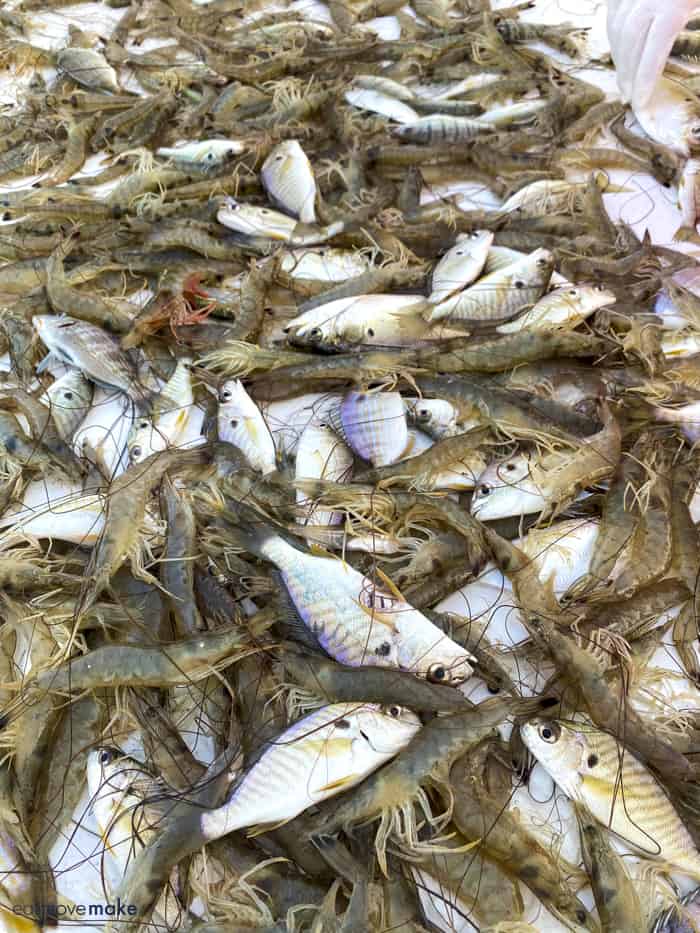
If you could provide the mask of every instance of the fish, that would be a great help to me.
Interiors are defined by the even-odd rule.
[[[150,416],[139,417],[132,426],[127,442],[129,458],[132,463],[140,462],[155,452],[172,447],[188,447],[204,441],[201,436],[204,414],[201,408],[196,405],[192,386],[191,361],[182,357],[178,362],[172,375],[152,404],[152,412]]]
[[[178,167],[186,171],[193,169],[204,171],[214,171],[222,167],[235,156],[245,151],[245,144],[240,140],[210,139],[169,147],[161,147],[156,150],[156,154],[168,159]]]
[[[557,599],[586,577],[598,540],[600,525],[598,520],[570,519],[553,523],[549,527],[539,528],[531,528],[518,545],[522,552],[532,560],[542,585],[551,588]]]
[[[520,728],[522,738],[529,750],[568,797],[585,805],[597,820],[643,855],[663,862],[682,873],[696,878],[700,876],[700,856],[687,829],[661,786],[646,767],[614,737],[584,723],[542,719],[525,722]]]
[[[408,295],[369,294],[338,299],[314,308],[292,319],[284,328],[292,341],[312,345],[354,345],[361,344],[381,346],[411,346],[425,336],[428,330],[419,312],[426,306],[423,296]]]
[[[328,421],[356,454],[376,467],[387,465],[399,459],[408,445],[408,430],[405,407],[401,395],[396,392],[350,392],[345,395],[339,406],[328,413]]]
[[[315,204],[317,193],[315,178],[308,158],[297,140],[287,140],[274,147],[262,165],[261,178],[264,188],[272,201],[298,218],[301,222],[312,224],[316,222]]]
[[[445,253],[433,270],[431,280],[431,291],[427,301],[431,304],[439,304],[475,281],[483,271],[495,235],[490,231],[476,231],[469,234],[459,234],[455,245]]]
[[[92,383],[86,379],[80,370],[71,368],[63,375],[56,379],[40,397],[40,401],[49,407],[51,416],[62,439],[66,441],[71,441],[76,430],[86,416],[92,401],[94,388]]]
[[[409,397],[404,395],[403,399],[408,421],[418,427],[432,438],[436,440],[443,437],[452,436],[461,432],[461,427],[458,427],[459,411],[451,402],[441,399],[432,399]]]
[[[354,87],[344,92],[344,99],[354,107],[376,113],[401,124],[411,123],[419,120],[419,114],[407,103],[379,90],[365,87]]]
[[[446,320],[452,324],[467,325],[471,322],[505,323],[532,306],[542,297],[549,283],[554,265],[554,258],[547,249],[538,249],[523,259],[503,269],[483,277],[463,291],[431,307],[424,315],[429,323]]]
[[[700,160],[696,158],[689,158],[685,164],[678,185],[678,207],[681,213],[681,224],[673,239],[680,240],[692,240],[698,238],[697,229],[697,224],[700,217]]]
[[[135,402],[144,403],[148,397],[148,392],[141,384],[134,368],[116,340],[99,327],[64,315],[58,316],[41,314],[33,316],[32,323],[40,339],[51,353],[66,365],[77,369],[99,386],[116,389],[124,393]]]
[[[102,54],[92,49],[73,47],[67,47],[56,52],[56,64],[59,70],[63,72],[76,82],[90,89],[97,89],[116,93],[120,91],[117,73]]]
[[[531,309],[526,311],[515,320],[499,325],[496,330],[500,333],[513,333],[525,330],[548,330],[564,326],[574,327],[602,308],[612,306],[617,300],[615,293],[603,286],[583,285],[567,285],[551,291],[542,297]]]
[[[312,806],[355,786],[408,745],[421,728],[420,720],[413,712],[397,705],[386,707],[368,703],[335,703],[321,708],[296,722],[266,746],[257,762],[242,777],[230,797],[222,806],[201,815],[200,821],[205,839],[211,841],[236,830],[256,825],[280,824],[288,821]]]
[[[314,249],[281,250],[277,255],[281,270],[295,279],[332,283],[339,283],[362,274],[370,268],[370,261],[362,253],[330,247],[321,247]]]
[[[219,403],[217,419],[219,438],[239,448],[253,468],[265,475],[278,469],[275,444],[267,422],[258,407],[248,394],[240,380],[228,380],[219,389]]]
[[[272,563],[278,570],[299,618],[296,622],[290,620],[307,640],[309,632],[329,655],[341,663],[351,666],[369,665],[410,671],[433,682],[454,685],[464,682],[472,672],[470,653],[452,640],[395,592],[380,586],[342,560],[301,551],[264,524],[258,523],[251,527],[238,526],[234,532],[252,553]]]
[[[295,219],[278,211],[267,208],[241,203],[232,198],[226,198],[223,205],[217,212],[217,220],[224,226],[237,232],[251,236],[265,237],[277,241],[290,241],[298,222]]]
[[[490,521],[514,515],[526,515],[538,512],[546,507],[546,498],[533,479],[531,467],[531,455],[527,452],[522,452],[503,460],[492,463],[478,477],[471,503],[471,513],[482,521]]]
[[[311,420],[303,430],[296,449],[295,470],[295,479],[325,479],[332,482],[345,482],[351,479],[354,461],[353,453],[338,435],[323,421]],[[331,525],[340,523],[343,517],[342,513],[317,508],[301,490],[297,489],[296,494],[297,504],[303,508],[306,514],[298,521],[320,525]]]

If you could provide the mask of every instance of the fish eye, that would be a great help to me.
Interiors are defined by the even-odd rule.
[[[444,682],[447,678],[447,669],[442,665],[431,665],[428,670],[427,677],[429,681],[437,683]]]
[[[384,642],[380,644],[376,651],[377,655],[386,657],[390,654],[391,650],[391,644],[388,642]]]
[[[525,288],[525,282],[521,280],[516,280],[514,283],[514,287],[517,289],[521,289]],[[541,261],[538,261],[538,266],[540,262]]]
[[[575,289],[571,289],[568,294],[572,297],[577,297],[578,293],[579,292]]]
[[[538,734],[543,741],[549,744],[555,744],[559,737],[561,732],[559,725],[553,723],[546,723],[538,726]]]
[[[214,157],[213,152],[210,152],[204,157],[208,160],[212,160]]]
[[[374,337],[375,333],[375,332],[372,328],[368,328],[367,333],[368,336],[370,337]]]
[[[536,265],[540,268],[543,268],[549,265],[549,261],[546,257],[541,257],[536,261]]]
[[[508,463],[505,465],[505,469],[510,472],[511,472],[516,469],[516,464],[512,463]]]
[[[142,448],[138,445],[131,448],[130,454],[132,459],[140,457],[142,452]]]
[[[455,255],[460,256],[464,255],[464,252],[461,250],[457,250],[459,251],[456,251]]]
[[[284,159],[284,155],[283,154],[279,154],[275,156],[275,161],[281,161]]]
[[[391,705],[387,711],[389,716],[397,720],[401,715],[402,710],[400,706],[396,705]]]
[[[486,484],[479,485],[479,493],[484,496],[488,496],[492,491],[490,486]]]
[[[102,765],[106,765],[112,762],[116,756],[114,751],[111,749],[105,748],[100,751],[99,756],[99,763]]]
[[[419,410],[418,414],[422,417],[429,417],[430,413],[428,409],[423,408]]]
[[[144,429],[142,428],[147,428],[149,427],[149,423],[147,420],[143,420],[139,422],[139,428]]]
[[[230,420],[230,425],[233,429],[237,428],[239,424],[239,420],[235,418],[234,418]]]
[[[230,399],[232,395],[232,391],[227,389],[221,391],[219,397],[220,401],[226,401]]]
[[[67,400],[72,400],[73,396],[73,392],[67,391],[64,394],[64,398]]]

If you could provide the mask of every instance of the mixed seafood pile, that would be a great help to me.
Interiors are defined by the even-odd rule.
[[[80,929],[234,931],[588,931],[689,933],[700,928],[700,703],[699,584],[700,296],[692,289],[700,193],[700,79],[692,64],[700,52],[700,22],[691,22],[674,47],[662,112],[638,127],[622,103],[588,79],[592,70],[611,75],[609,59],[591,54],[585,30],[537,21],[537,3],[493,4],[486,0],[336,0],[311,8],[233,0],[108,0],[109,30],[54,0],[23,0],[0,8],[0,66],[16,85],[15,101],[0,116],[0,924],[23,933],[70,923]],[[611,213],[609,196],[629,191],[624,176],[652,178],[679,198],[678,242],[659,246]],[[57,7],[71,25],[60,47],[38,41],[40,16]]]

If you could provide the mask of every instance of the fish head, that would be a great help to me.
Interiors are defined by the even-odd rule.
[[[549,280],[554,270],[555,258],[552,252],[543,248],[539,248],[531,253],[527,258],[527,263],[535,272],[538,279]]]
[[[407,416],[415,424],[420,427],[427,427],[432,429],[445,431],[455,426],[458,414],[457,410],[449,401],[440,399],[415,399],[406,401]]]
[[[87,759],[87,779],[89,791],[92,798],[102,797],[111,793],[122,793],[128,785],[127,775],[135,768],[143,770],[141,765],[119,748],[111,746],[99,746],[89,753]]]
[[[684,126],[683,137],[685,144],[691,151],[696,150],[700,147],[700,117],[696,117],[693,119],[689,120],[687,124]]]
[[[39,337],[48,349],[53,351],[59,347],[65,339],[68,329],[78,323],[75,319],[70,318],[65,315],[50,315],[35,315],[32,319],[32,323]]]
[[[538,718],[522,724],[520,730],[523,741],[532,754],[567,795],[575,798],[585,761],[589,754],[589,750],[584,733],[572,728],[566,724],[556,720]]]
[[[580,305],[581,309],[588,313],[592,313],[601,308],[614,304],[617,300],[615,293],[601,284],[596,285],[578,286],[572,286],[564,291],[572,301]]]
[[[151,419],[145,416],[134,421],[128,437],[127,444],[130,464],[140,463],[152,454],[166,449],[168,445],[167,439],[154,425]]]
[[[72,369],[58,379],[46,390],[52,404],[68,410],[83,409],[89,407],[93,396],[93,384],[85,378],[79,370]]]
[[[471,513],[481,520],[493,520],[517,515],[530,514],[544,508],[546,501],[532,479],[531,475],[529,454],[521,453],[504,460],[493,463],[479,476],[471,503]]]
[[[397,704],[383,706],[368,704],[361,707],[350,717],[355,738],[367,744],[373,752],[388,756],[393,755],[405,747],[421,728],[420,720],[414,712]]]
[[[232,198],[227,198],[217,212],[217,220],[223,225],[237,232],[250,236],[259,236],[279,240],[288,240],[296,224],[294,219],[271,209],[241,203]]]

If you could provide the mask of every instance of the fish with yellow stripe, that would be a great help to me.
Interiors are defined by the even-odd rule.
[[[659,860],[674,870],[700,879],[700,855],[689,833],[664,790],[647,768],[614,737],[585,723],[538,719],[521,725],[521,734],[526,746],[566,795],[574,801],[585,805],[596,819],[645,856]]]
[[[212,840],[242,828],[284,823],[313,805],[353,787],[404,748],[420,729],[420,721],[414,713],[397,705],[386,707],[368,703],[336,703],[318,709],[295,723],[268,744],[258,759],[235,786],[228,800],[220,807],[202,814],[200,824],[205,839]]]

